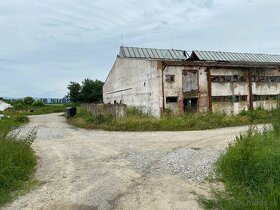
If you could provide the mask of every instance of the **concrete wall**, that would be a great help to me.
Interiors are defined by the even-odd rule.
[[[117,118],[121,118],[126,116],[126,105],[122,104],[99,104],[87,103],[83,103],[85,104],[81,104],[81,107],[85,109],[93,115],[93,116],[104,115],[104,116],[111,115]]]
[[[165,108],[171,109],[173,113],[179,113],[181,109],[183,109],[184,108],[180,107],[180,104],[183,103],[182,82],[182,69],[184,68],[180,67],[173,66],[171,67],[169,66],[164,69],[163,74],[164,93],[165,101],[164,99]],[[166,100],[167,97],[178,97],[178,101],[176,102],[167,103]],[[174,75],[174,82],[168,82],[165,80],[166,76],[167,75]]]
[[[249,102],[249,96],[248,75],[248,71],[245,69],[238,69],[218,68],[220,69],[211,68],[211,76],[232,76],[236,75],[241,76],[246,76],[248,81],[244,82],[232,82],[218,83],[212,82],[211,87],[212,85],[211,91],[212,89],[212,96],[230,96],[237,95],[235,96],[243,95],[247,95],[247,101],[233,102],[213,102],[212,105],[213,112],[223,112],[229,114],[237,114],[244,110],[248,110]]]
[[[184,98],[198,98],[198,112],[208,111],[209,105],[208,88],[208,84],[206,67],[198,67],[166,66],[164,70],[158,69],[158,63],[156,60],[121,58],[118,57],[104,85],[103,90],[104,103],[121,103],[138,108],[144,113],[159,117],[161,114],[163,107],[171,110],[175,113],[180,113],[184,112]],[[237,75],[246,79],[243,81],[215,82],[211,82],[211,87],[212,97],[235,96],[247,96],[246,101],[235,102],[234,100],[222,102],[223,101],[216,101],[212,102],[212,108],[214,112],[224,112],[228,114],[237,114],[244,110],[248,110],[249,104],[249,94],[248,69],[240,68],[210,68],[211,76],[232,76]],[[252,82],[252,89],[253,95],[280,95],[280,82]],[[184,94],[183,87],[183,71],[196,71],[198,78],[198,89]],[[277,100],[267,100],[265,101],[255,101],[253,104],[254,108],[259,107],[266,109],[271,109],[277,106]],[[280,76],[280,72],[276,70],[266,69],[253,70],[253,75],[270,76]],[[167,81],[166,78],[169,75],[174,75],[174,81]],[[169,97],[177,97],[177,101],[165,101]]]
[[[105,82],[103,89],[103,99],[104,103],[120,103],[135,107],[147,114],[159,117],[161,114],[162,103],[161,78],[161,74],[160,70],[157,70],[157,61],[153,60],[138,59],[126,58],[121,58],[117,57],[114,65]]]
[[[165,107],[170,109],[175,113],[185,112],[184,111],[184,106],[183,102],[185,95],[184,97],[183,90],[183,72],[184,70],[197,71],[198,79],[198,91],[196,91],[193,95],[193,97],[197,97],[198,99],[198,111],[202,112],[203,111],[207,111],[208,109],[208,90],[207,75],[206,68],[198,67],[189,67],[173,66],[169,66],[164,69],[163,73],[164,83],[164,97],[178,97],[178,101],[177,103],[171,102],[173,103],[166,103],[166,99],[164,102],[165,102]],[[173,82],[169,82],[165,81],[166,75],[175,75],[175,81]]]
[[[212,102],[213,112],[225,112],[229,114],[237,114],[244,110],[248,110],[249,104],[249,91],[248,74],[248,70],[240,68],[241,69],[215,69],[211,68],[211,76],[234,76],[232,75],[246,76],[247,79],[246,82],[234,82],[216,83],[212,82],[212,96],[220,96],[243,95],[247,95],[247,101],[233,102]],[[252,95],[280,95],[280,82],[252,82]],[[267,110],[270,110],[277,107],[277,100],[267,100],[265,101],[253,101],[253,107],[255,108],[260,107]],[[258,76],[280,76],[280,72],[276,70],[266,69],[254,70],[252,74]]]

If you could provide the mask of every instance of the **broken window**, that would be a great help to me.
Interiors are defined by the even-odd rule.
[[[277,100],[277,95],[271,95],[270,98],[270,100]]]
[[[233,101],[235,102],[239,102],[240,101],[240,97],[238,96],[233,96]]]
[[[223,83],[225,82],[225,76],[220,76],[220,82]]]
[[[211,82],[219,82],[219,76],[211,76]]]
[[[212,101],[215,102],[231,102],[232,100],[232,96],[212,96]]]
[[[258,100],[257,95],[253,95],[253,101],[257,101]]]
[[[238,81],[241,82],[246,82],[247,81],[247,77],[245,76],[240,76]]]
[[[176,103],[178,101],[178,97],[166,97],[166,103]]]
[[[212,96],[212,102],[218,102],[219,100],[218,101],[218,96]]]
[[[234,96],[212,96],[212,102],[232,102],[247,101],[247,97],[249,96],[245,95],[240,95],[242,96],[236,95],[232,95]]]
[[[253,76],[252,77],[252,82],[280,82],[280,77],[278,76],[259,76],[255,75]]]
[[[263,76],[259,76],[259,80],[257,81],[261,82],[265,82],[265,77]]]
[[[175,80],[175,75],[166,75],[165,81],[168,82],[174,82]]]
[[[253,75],[252,78],[252,82],[257,82],[257,76]]]
[[[278,100],[278,95],[253,95],[253,101],[259,101],[274,100]]]
[[[225,82],[231,82],[232,78],[231,76],[225,76]]]
[[[240,97],[240,101],[247,101],[247,95],[243,95],[241,96]]]
[[[233,82],[238,82],[238,75],[234,75],[233,78]]]

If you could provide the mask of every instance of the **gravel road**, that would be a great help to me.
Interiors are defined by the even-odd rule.
[[[39,157],[39,164],[35,176],[44,183],[26,195],[22,196],[5,209],[13,210],[18,209],[65,209],[72,210],[81,209],[85,210],[90,209],[94,210],[123,209],[129,210],[136,209],[149,209],[154,210],[158,209],[191,210],[201,209],[196,200],[199,195],[209,195],[211,184],[204,180],[211,172],[213,163],[228,144],[240,133],[246,131],[247,127],[239,127],[200,131],[172,132],[117,132],[95,131],[76,128],[67,124],[64,117],[59,114],[30,116],[31,122],[21,128],[23,134],[34,127],[38,129],[37,137],[32,146]]]

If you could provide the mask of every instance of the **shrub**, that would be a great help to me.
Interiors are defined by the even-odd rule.
[[[34,101],[35,101],[32,97],[28,96],[24,98],[23,101],[25,105],[27,105],[31,106]]]
[[[17,100],[14,104],[14,108],[17,109],[23,109],[26,105],[23,100]]]

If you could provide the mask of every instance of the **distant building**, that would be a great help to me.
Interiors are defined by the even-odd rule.
[[[280,90],[280,55],[257,54],[204,51],[197,51],[187,52],[182,50],[121,47],[115,62],[105,82],[103,89],[103,97],[104,103],[121,103],[138,108],[143,112],[155,116],[160,116],[166,109],[170,109],[175,113],[212,111],[217,112],[225,112],[229,114],[236,114],[242,111],[259,107],[269,110],[277,107]]]

